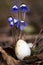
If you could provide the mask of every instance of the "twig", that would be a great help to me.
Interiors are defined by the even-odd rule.
[[[41,61],[42,63],[43,59],[43,53],[39,54],[32,56],[24,58],[23,62],[27,64],[32,64],[35,63],[33,64],[37,63]]]
[[[36,36],[33,47],[37,45],[37,43],[42,39],[40,37],[43,30],[43,29],[41,29],[38,35],[39,36]]]
[[[2,55],[4,61],[5,60],[7,64],[8,65],[19,65],[19,61],[18,61],[12,57],[7,54],[3,49],[4,48],[0,47],[0,51]]]
[[[20,40],[22,36],[22,32],[20,30],[19,38]]]

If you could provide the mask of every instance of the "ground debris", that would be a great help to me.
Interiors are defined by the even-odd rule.
[[[43,65],[43,53],[42,53],[28,57],[24,58],[24,60],[20,61],[21,60],[17,60],[11,56],[7,54],[5,50],[1,47],[0,48],[0,65],[41,65],[39,64]]]
[[[2,63],[5,61],[5,63],[6,65],[20,65],[19,59],[18,61],[15,59],[13,57],[9,56],[3,49],[2,47],[0,47],[0,53],[1,53],[3,60]],[[1,65],[2,65],[2,64]],[[4,65],[4,64],[3,65]]]

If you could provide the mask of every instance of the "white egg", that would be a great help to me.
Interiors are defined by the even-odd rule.
[[[18,59],[23,60],[24,58],[24,57],[32,55],[31,54],[31,50],[27,43],[23,40],[18,40],[15,47],[15,53]]]

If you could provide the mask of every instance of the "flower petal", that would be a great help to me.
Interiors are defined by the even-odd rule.
[[[28,9],[27,5],[23,4],[20,6],[20,10],[23,12],[27,12],[28,10]]]
[[[12,8],[13,13],[14,12],[18,12],[19,9],[17,5],[14,5]]]

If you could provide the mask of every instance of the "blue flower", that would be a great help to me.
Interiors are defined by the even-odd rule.
[[[19,24],[20,24],[18,19],[14,19],[14,25],[18,28],[19,28]]]
[[[15,5],[12,7],[12,11],[16,13],[17,13],[19,9],[17,5]]]
[[[24,21],[20,21],[20,30],[22,31],[23,30],[26,25],[27,27],[27,23]]]
[[[10,17],[8,18],[8,22],[10,22],[14,19],[11,17]]]
[[[11,17],[9,17],[8,20],[8,22],[11,27],[14,26],[13,18]]]
[[[23,12],[27,12],[29,10],[27,6],[28,5],[23,4],[20,6],[20,10]]]
[[[14,24],[18,22],[18,19],[16,18],[14,18]]]
[[[14,22],[12,20],[9,24],[11,27],[14,26]]]
[[[29,25],[26,23],[28,22],[26,22],[22,20],[21,19],[20,23],[25,26]]]
[[[20,30],[22,31],[24,29],[24,25],[20,25]]]

